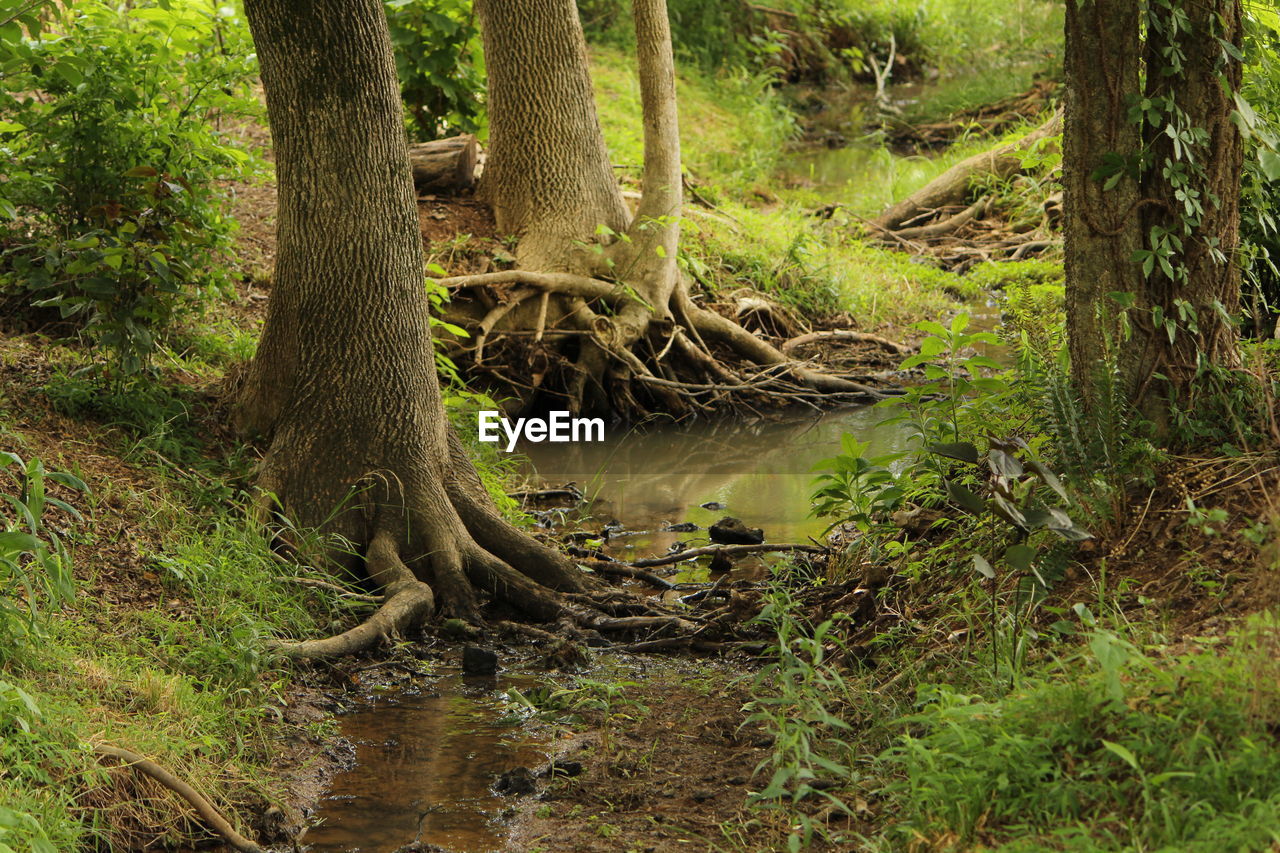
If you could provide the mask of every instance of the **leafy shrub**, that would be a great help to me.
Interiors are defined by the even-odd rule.
[[[244,174],[251,158],[229,142],[220,124],[255,107],[247,86],[255,67],[247,32],[229,7],[202,0],[146,3],[119,7],[101,0],[90,0],[52,9],[45,29],[23,36],[9,28],[0,34],[0,154],[10,161],[0,213],[11,221],[0,228],[0,286],[76,322],[96,343],[109,348],[121,373],[136,373],[147,365],[161,335],[182,313],[198,308],[208,295],[230,285],[217,260],[227,246],[235,225],[224,212],[225,195],[218,182]]]
[[[470,0],[386,0],[385,5],[409,132],[415,139],[430,140],[456,133],[478,133],[485,127],[484,101],[485,85],[484,62],[477,25]]]

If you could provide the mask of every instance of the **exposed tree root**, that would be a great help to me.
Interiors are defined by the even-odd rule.
[[[384,602],[370,618],[344,633],[331,637],[302,641],[276,641],[271,648],[287,657],[301,659],[317,659],[344,656],[371,648],[389,639],[401,636],[430,615],[434,609],[434,597],[430,586],[417,579],[412,572],[400,559],[393,538],[386,532],[375,536],[368,549],[366,564],[370,577],[385,590]]]
[[[231,846],[242,853],[264,853],[262,848],[237,832],[212,804],[188,784],[155,762],[127,749],[106,745],[96,745],[93,750],[97,755],[114,758],[129,767],[149,777],[180,796],[194,808],[206,825]]]
[[[493,294],[492,305],[476,323],[471,349],[459,346],[453,355],[469,355],[474,366],[484,366],[491,336],[524,331],[519,324],[530,322],[530,316],[516,317],[519,307],[539,296],[534,339],[578,349],[576,359],[562,358],[562,366],[569,374],[562,393],[570,410],[592,409],[591,400],[604,398],[623,417],[642,416],[656,410],[678,415],[740,404],[750,400],[769,401],[776,405],[874,401],[886,396],[885,392],[860,382],[809,367],[733,320],[691,302],[682,283],[671,289],[670,303],[654,307],[630,287],[589,276],[516,269],[502,272],[444,278],[439,282],[460,296],[473,299],[478,291]],[[725,361],[725,354],[761,371],[749,376]],[[568,300],[549,325],[549,296]],[[592,304],[609,306],[611,317],[594,311]],[[520,357],[509,353],[504,360],[519,361]],[[716,354],[708,344],[717,345],[723,354]],[[641,308],[625,319],[628,308]],[[577,326],[568,330],[557,323]],[[516,328],[503,329],[507,321]]]

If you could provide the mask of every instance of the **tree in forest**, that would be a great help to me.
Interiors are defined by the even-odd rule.
[[[644,128],[644,162],[641,197],[634,215],[627,209],[600,130],[590,80],[586,45],[574,0],[478,0],[489,80],[490,148],[480,192],[493,208],[499,232],[518,235],[517,269],[444,279],[479,326],[472,357],[481,362],[487,337],[497,329],[533,329],[535,345],[553,345],[559,358],[573,361],[561,388],[570,409],[635,416],[655,408],[680,414],[689,411],[698,394],[767,393],[767,389],[874,395],[865,385],[808,368],[722,315],[695,304],[677,258],[683,189],[671,39],[665,0],[634,0],[633,9]],[[753,377],[725,362],[712,347],[756,365]]]
[[[387,598],[369,621],[337,637],[284,645],[285,652],[300,656],[335,655],[366,647],[421,620],[436,608],[476,622],[478,589],[539,620],[564,619],[602,629],[617,626],[597,612],[571,606],[551,591],[590,593],[587,577],[562,554],[524,535],[495,511],[459,439],[449,429],[434,368],[421,242],[394,66],[383,8],[376,0],[247,0],[246,10],[258,54],[275,152],[279,199],[277,252],[270,305],[258,351],[244,380],[238,407],[238,426],[267,444],[257,483],[291,525],[328,532],[347,544],[334,553],[354,570],[357,560]]]
[[[1248,124],[1248,111],[1240,109],[1242,21],[1240,0],[1068,0],[1065,56],[1067,91],[1063,151],[1067,309],[1073,377],[1088,406],[1096,405],[1104,370],[1116,375],[1122,397],[1159,425],[1172,405],[1188,408],[1194,398],[1193,381],[1205,366],[1231,368],[1238,362],[1235,314],[1239,303],[1240,277],[1237,261],[1242,140],[1239,123]]]

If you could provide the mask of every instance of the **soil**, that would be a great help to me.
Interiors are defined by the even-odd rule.
[[[507,849],[514,851],[578,851],[582,853],[708,849],[722,838],[721,824],[744,827],[750,819],[744,805],[750,792],[759,787],[754,768],[768,757],[771,740],[758,726],[744,724],[743,705],[751,698],[742,674],[748,662],[714,665],[682,660],[663,663],[627,691],[627,699],[640,703],[648,711],[623,710],[639,719],[593,730],[562,743],[557,760],[582,762],[583,774],[570,778],[554,778],[538,796],[524,805],[515,820]],[[676,673],[673,668],[703,670],[699,677]]]

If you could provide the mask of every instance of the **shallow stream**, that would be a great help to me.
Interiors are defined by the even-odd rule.
[[[808,516],[814,464],[839,452],[842,434],[849,432],[871,442],[874,454],[897,450],[904,440],[901,428],[875,426],[889,414],[884,409],[859,408],[821,414],[794,413],[783,418],[756,422],[703,422],[686,425],[655,423],[642,430],[610,431],[600,444],[527,444],[519,448],[527,456],[533,482],[552,487],[574,482],[588,497],[592,517],[599,522],[616,521],[633,533],[613,538],[615,552],[639,556],[664,552],[675,542],[705,543],[705,530],[680,533],[659,530],[664,525],[690,521],[702,528],[728,514],[764,531],[769,542],[802,541],[821,535],[826,523]],[[312,853],[390,853],[417,840],[461,853],[497,850],[504,846],[506,812],[515,802],[492,791],[497,776],[515,767],[540,768],[547,764],[544,742],[524,726],[502,692],[534,683],[529,676],[502,674],[497,678],[469,679],[453,673],[385,693],[340,720],[342,734],[356,745],[356,765],[336,778],[317,815],[322,823],[304,838]]]

